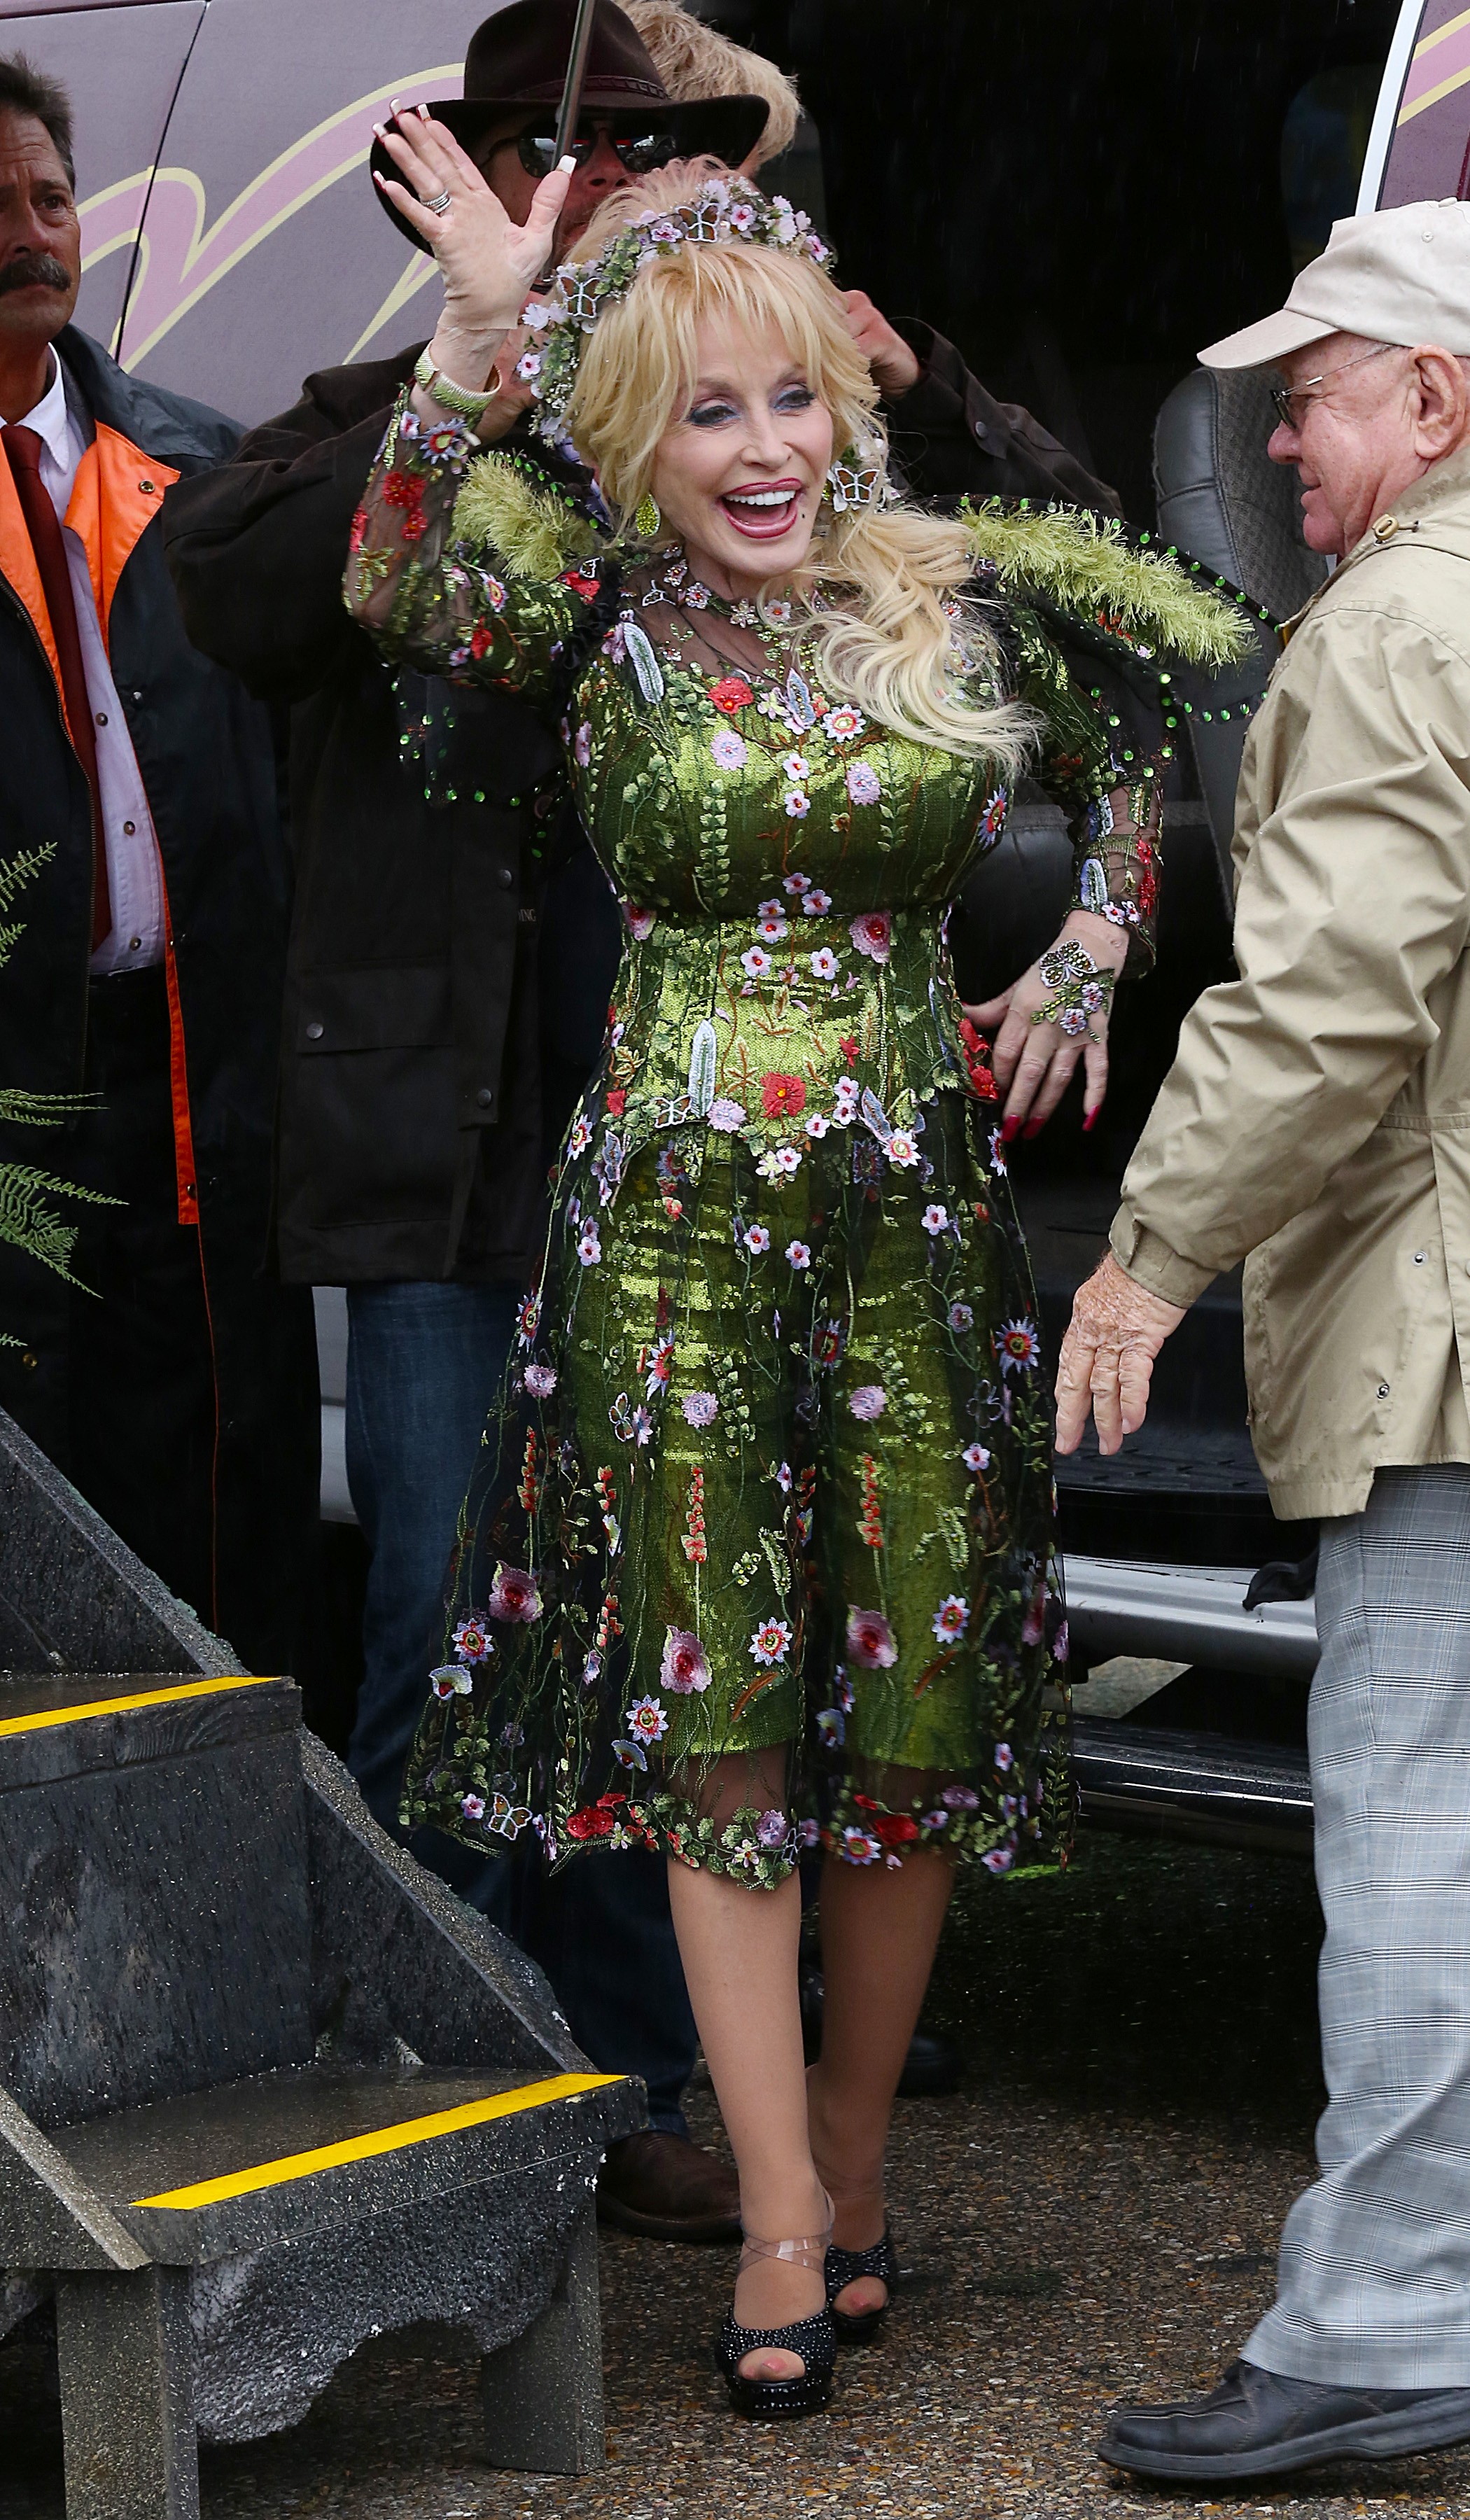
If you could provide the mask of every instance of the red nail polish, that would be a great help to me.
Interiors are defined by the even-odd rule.
[[[1085,1115],[1083,1126],[1084,1133],[1091,1132],[1098,1116],[1101,1106],[1094,1106],[1092,1110]]]
[[[1045,1124],[1043,1120],[1038,1118],[1034,1118],[1026,1121],[1022,1134],[1024,1139],[1031,1140],[1038,1136]]]
[[[1015,1115],[1008,1115],[1002,1120],[1001,1133],[1002,1144],[1009,1145],[1016,1137],[1020,1131],[1022,1124],[1020,1117]]]

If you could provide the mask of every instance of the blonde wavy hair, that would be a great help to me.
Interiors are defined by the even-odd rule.
[[[780,155],[792,144],[802,109],[795,85],[773,62],[724,36],[675,0],[623,0],[624,14],[632,21],[669,95],[682,104],[737,95],[756,94],[767,103],[770,117],[746,164],[756,167]]]
[[[886,440],[871,374],[849,335],[842,297],[826,274],[798,253],[734,240],[688,247],[646,262],[623,296],[607,304],[585,340],[566,417],[570,436],[592,463],[625,544],[636,547],[635,513],[650,485],[659,443],[687,407],[697,380],[697,332],[705,321],[729,321],[754,335],[776,331],[832,419],[834,456],[856,448],[865,463],[886,461]],[[989,758],[1007,777],[1025,767],[1036,724],[1030,712],[1012,701],[978,706],[964,685],[978,670],[1002,675],[999,647],[981,607],[959,593],[974,574],[973,549],[961,524],[897,505],[847,510],[819,531],[807,571],[790,588],[797,630],[813,639],[824,682],[898,733],[962,755]],[[629,221],[691,201],[707,174],[724,172],[710,160],[666,167],[604,203],[573,249],[577,262],[599,259]]]

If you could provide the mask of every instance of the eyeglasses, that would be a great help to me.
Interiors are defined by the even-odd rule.
[[[1334,369],[1306,380],[1303,386],[1293,389],[1270,387],[1270,398],[1281,425],[1295,432],[1302,424],[1296,408],[1320,398],[1312,388],[1320,387],[1332,379],[1358,366],[1379,358],[1398,348],[1396,344],[1380,344]]]
[[[579,168],[587,162],[604,138],[628,174],[644,174],[669,163],[675,153],[675,141],[670,133],[626,133],[602,127],[582,133],[567,145],[566,154],[571,156]],[[548,175],[559,160],[555,133],[543,133],[533,129],[514,136],[521,164],[531,175]]]

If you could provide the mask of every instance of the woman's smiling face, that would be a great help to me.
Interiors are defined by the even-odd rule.
[[[728,319],[701,323],[697,332],[697,378],[691,400],[658,444],[650,486],[668,526],[681,537],[692,570],[716,592],[734,599],[789,579],[808,559],[825,475],[833,455],[833,424],[787,343],[774,328],[755,333]]]

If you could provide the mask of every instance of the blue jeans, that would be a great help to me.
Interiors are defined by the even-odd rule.
[[[374,1816],[396,1835],[401,1774],[443,1640],[445,1573],[486,1417],[504,1372],[514,1331],[518,1289],[512,1285],[428,1282],[357,1284],[348,1288],[346,1456],[349,1492],[371,1552],[364,1628],[364,1675],[347,1760]],[[601,2070],[636,2072],[647,2085],[651,2123],[668,2132],[685,2133],[681,2099],[694,2063],[695,2033],[671,1921],[663,1861],[642,1853],[587,1856],[549,1883],[529,1862],[480,1860],[437,1830],[422,1830],[413,1837],[414,1853],[534,1957],[548,1972],[576,2041]]]

